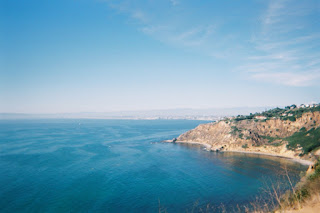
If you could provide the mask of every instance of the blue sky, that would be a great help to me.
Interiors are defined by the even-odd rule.
[[[180,108],[198,108],[256,106],[279,106],[320,101],[320,0],[298,1],[285,0],[269,1],[262,0],[242,1],[141,0],[137,1],[127,0],[0,0],[0,112],[48,113],[73,112],[96,112]]]

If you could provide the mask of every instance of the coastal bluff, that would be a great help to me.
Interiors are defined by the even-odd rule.
[[[295,119],[288,119],[283,116],[283,111],[279,111],[278,116],[268,117],[253,115],[249,118],[237,119],[237,117],[221,120],[217,122],[202,124],[195,128],[181,135],[172,141],[174,142],[195,143],[201,144],[206,146],[208,150],[215,151],[223,151],[246,152],[273,155],[309,161],[315,161],[320,154],[320,110],[311,110],[298,114],[294,118],[294,113],[289,114],[298,110],[298,109],[285,112]]]

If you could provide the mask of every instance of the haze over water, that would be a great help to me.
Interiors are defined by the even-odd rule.
[[[173,138],[205,121],[165,120],[65,120],[50,119],[52,120],[22,120],[0,121],[0,212],[157,212],[159,204],[169,212],[184,212],[191,209],[196,202],[200,207],[207,204],[218,205],[223,204],[229,208],[238,204],[247,204],[258,195],[266,177],[270,180],[275,180],[282,168],[286,166],[293,177],[297,177],[306,167],[288,160],[272,157],[234,153],[217,153],[204,151],[201,146],[164,143],[159,141]]]

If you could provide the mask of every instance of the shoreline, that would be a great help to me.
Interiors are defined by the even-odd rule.
[[[238,151],[228,150],[226,151],[220,151],[223,152],[234,152],[239,153],[252,154],[263,155],[276,157],[281,158],[283,158],[294,161],[303,165],[307,165],[309,166],[314,164],[314,162],[312,161],[306,160],[295,158],[284,156],[276,154],[268,153],[259,152],[243,151]]]
[[[211,145],[198,142],[194,142],[182,141],[175,141],[175,142],[172,140],[165,140],[160,142],[169,143],[174,143],[178,144],[179,143],[184,144],[182,143],[189,144],[194,144],[203,146],[207,149],[209,150],[207,151],[211,151],[210,148],[211,150]]]
[[[281,158],[283,158],[294,161],[295,162],[300,163],[300,164],[309,166],[314,164],[314,162],[312,161],[295,158],[284,156],[277,154],[268,153],[258,152],[245,151],[233,150],[228,150],[224,151],[218,151],[221,152],[232,152],[249,154],[253,154],[271,156]],[[208,151],[212,151],[210,150],[212,146],[208,144],[204,143],[197,142],[181,141],[177,141],[173,142],[173,140],[166,140],[161,142],[172,143],[179,143],[194,144],[201,145],[205,147]]]
[[[203,146],[207,149],[208,149],[209,152],[211,148],[211,145],[198,142],[193,142],[181,141],[177,141],[175,142],[171,142],[174,143],[180,143],[184,144],[182,143],[189,144],[194,144]]]

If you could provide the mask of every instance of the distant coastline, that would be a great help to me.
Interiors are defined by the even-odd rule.
[[[187,120],[202,121],[215,122],[216,120],[216,118],[205,118],[197,117],[193,118],[183,117],[165,118],[161,117],[74,117],[64,116],[58,117],[51,116],[53,117],[46,116],[32,117],[24,116],[14,117],[0,116],[0,121],[3,120],[36,120],[55,119],[81,119],[104,120]]]
[[[17,119],[49,119],[53,118],[58,119],[106,119],[129,120],[194,120],[217,121],[223,119],[226,117],[238,115],[236,114],[240,113],[259,112],[271,107],[237,107],[235,108],[213,108],[203,109],[181,108],[173,109],[151,110],[127,111],[96,112],[90,112],[58,113],[20,113],[4,112],[0,113],[0,120]]]

